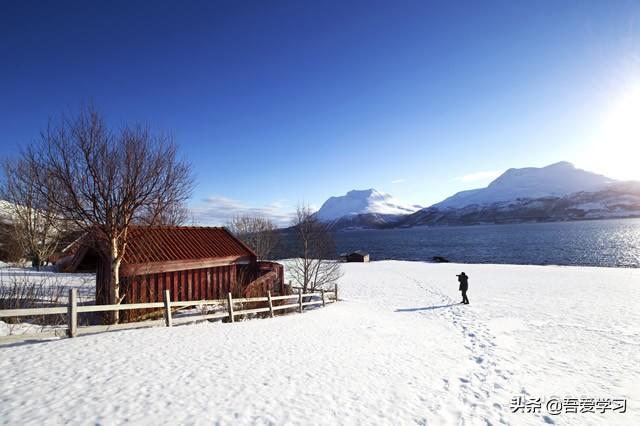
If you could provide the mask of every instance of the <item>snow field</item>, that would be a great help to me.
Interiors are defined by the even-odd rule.
[[[303,313],[265,320],[124,331],[54,341],[0,347],[0,424],[116,424],[131,422],[138,424],[506,424],[640,424],[640,350],[640,303],[632,298],[640,281],[640,271],[633,269],[533,266],[432,264],[388,261],[345,265],[345,275],[339,284],[342,302]],[[510,398],[521,395],[529,397],[559,397],[627,398],[627,413],[584,414],[510,413]],[[464,270],[470,276],[469,306],[460,305],[455,275]]]
[[[5,266],[0,266],[0,287],[9,288],[17,284],[23,286],[33,285],[37,287],[52,288],[52,287],[61,288],[60,293],[62,302],[66,301],[68,296],[68,290],[72,288],[78,289],[78,294],[81,301],[89,302],[95,300],[95,273],[59,273],[53,272],[53,267],[44,267],[39,271],[31,267],[24,268]],[[48,291],[44,291],[45,295],[49,295]]]

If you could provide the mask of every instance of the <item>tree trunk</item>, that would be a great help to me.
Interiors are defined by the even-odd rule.
[[[121,259],[118,255],[117,239],[112,239],[111,244],[111,257],[110,259],[111,269],[110,291],[109,304],[120,304],[120,289],[119,270]],[[116,325],[119,321],[119,311],[111,311],[109,317],[109,322]]]

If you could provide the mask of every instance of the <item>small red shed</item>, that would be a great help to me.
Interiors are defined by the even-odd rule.
[[[224,299],[229,291],[236,297],[248,295],[264,295],[268,289],[275,294],[284,293],[283,265],[273,262],[258,262],[254,252],[224,227],[140,227],[130,229],[127,247],[120,268],[121,295],[125,295],[122,303],[162,302],[164,290],[170,290],[171,300],[178,301]],[[58,270],[67,272],[96,270],[96,304],[109,304],[111,279],[109,259],[100,240],[86,233],[82,238],[64,250],[66,255],[58,261]]]

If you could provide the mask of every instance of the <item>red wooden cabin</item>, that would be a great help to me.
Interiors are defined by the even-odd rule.
[[[254,252],[225,228],[217,227],[135,227],[130,230],[128,243],[120,269],[121,294],[126,295],[121,303],[141,303],[162,301],[164,290],[170,290],[171,300],[178,301],[224,299],[230,291],[235,297],[265,295],[268,289],[274,294],[281,294],[285,291],[282,265],[274,262],[258,262]],[[103,243],[94,236],[87,234],[67,249],[57,264],[59,271],[69,272],[80,271],[96,271],[96,304],[109,304],[111,280],[109,259]]]

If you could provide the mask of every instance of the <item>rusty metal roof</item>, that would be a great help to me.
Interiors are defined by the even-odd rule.
[[[253,251],[230,233],[226,228],[220,227],[135,227],[130,230],[127,247],[122,264],[139,264],[183,260],[209,259],[246,256],[255,256]]]
[[[128,243],[121,266],[181,261],[210,260],[250,256],[255,258],[255,253],[226,229],[222,227],[170,227],[162,226],[148,227],[136,226],[129,229]],[[82,260],[89,249],[96,250],[106,256],[109,251],[105,240],[99,238],[95,232],[86,232],[83,236],[70,245],[61,254],[57,264],[60,271],[72,272]]]

